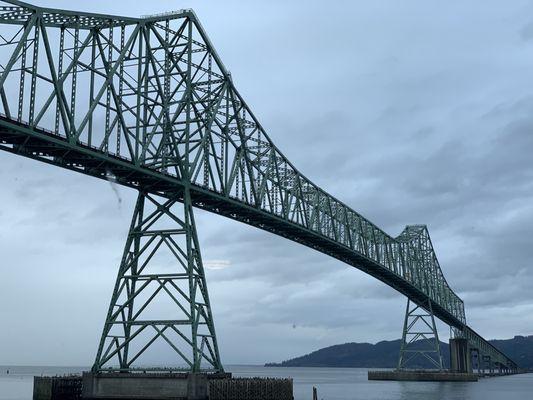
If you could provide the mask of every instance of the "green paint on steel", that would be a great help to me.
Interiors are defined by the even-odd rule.
[[[151,369],[167,371],[183,369],[195,372],[206,370],[223,371],[220,359],[205,276],[189,193],[186,191],[184,197],[170,200],[139,192],[129,232],[93,370],[97,372],[108,371],[131,371],[138,365],[144,365],[143,370]],[[147,350],[158,341],[166,344],[163,348],[172,353],[176,361],[174,366],[147,368],[147,363],[142,361]],[[148,311],[154,303],[165,299],[171,303],[163,317],[156,318]],[[158,264],[157,256],[162,253],[170,254],[175,260],[170,269]]]
[[[352,209],[313,183],[295,168],[274,144],[235,87],[231,78],[193,11],[182,10],[166,14],[135,18],[44,8],[13,0],[0,1],[0,52],[6,61],[0,73],[0,149],[124,185],[172,200],[189,194],[192,205],[260,228],[313,248],[358,268],[393,287],[423,308],[431,307],[434,315],[457,330],[475,348],[479,348],[503,365],[516,364],[467,326],[463,302],[451,288],[444,277],[425,226],[409,226],[396,238],[390,236]]]
[[[422,360],[428,361],[433,368],[440,370],[444,369],[440,346],[440,342],[430,301],[427,302],[426,307],[429,311],[418,305],[413,303],[408,298],[406,308],[399,360],[397,369],[402,370],[416,365]]]

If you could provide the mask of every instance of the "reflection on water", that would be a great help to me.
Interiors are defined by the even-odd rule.
[[[328,400],[490,400],[494,399],[513,400],[522,400],[533,399],[533,374],[518,375],[483,379],[476,383],[448,382],[401,382],[367,381],[367,369],[338,368],[268,368],[257,366],[228,366],[227,370],[236,376],[249,377],[293,377],[295,400],[312,400],[312,386],[317,387],[319,399]],[[32,396],[33,375],[61,375],[80,372],[89,368],[75,367],[0,367],[0,400],[30,400]]]

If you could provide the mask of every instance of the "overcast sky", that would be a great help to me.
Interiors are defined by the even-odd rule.
[[[325,1],[168,1],[50,0],[34,2],[46,6],[135,16],[190,7],[194,8],[240,91],[277,146],[308,177],[394,236],[408,224],[427,224],[447,281],[465,302],[468,323],[486,338],[505,338],[533,333],[533,2],[523,1]],[[135,199],[134,191],[119,187],[120,202],[109,183],[5,153],[0,153],[0,248],[1,260],[0,319],[0,364],[87,365],[92,364],[110,298]],[[337,343],[397,339],[401,334],[406,298],[357,270],[307,248],[259,230],[198,210],[196,216],[222,358],[225,364],[276,362]],[[447,329],[441,325],[441,338],[447,338]]]

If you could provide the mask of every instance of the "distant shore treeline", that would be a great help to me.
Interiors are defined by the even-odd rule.
[[[264,366],[293,367],[332,367],[377,368],[396,368],[401,340],[393,341],[383,341],[375,344],[365,343],[347,343],[323,348],[306,355],[287,360],[280,363],[268,363]],[[505,340],[490,340],[492,344],[514,360],[522,368],[533,369],[533,336],[515,336],[514,338]],[[441,342],[441,353],[447,368],[449,363],[449,347],[447,343]],[[421,361],[415,367],[426,368],[430,366]]]

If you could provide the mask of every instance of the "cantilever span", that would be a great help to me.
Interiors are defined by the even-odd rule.
[[[399,291],[424,308],[430,307],[435,316],[451,326],[474,347],[505,368],[516,368],[516,364],[467,326],[463,302],[447,283],[433,248],[427,228],[421,225],[409,226],[396,238],[390,236],[352,209],[314,184],[294,167],[274,144],[235,87],[229,74],[193,11],[185,10],[140,18],[122,17],[42,8],[14,0],[0,1],[0,55],[3,61],[0,72],[0,149],[103,179],[110,178],[144,193],[181,201],[271,232],[330,255],[371,275]]]

